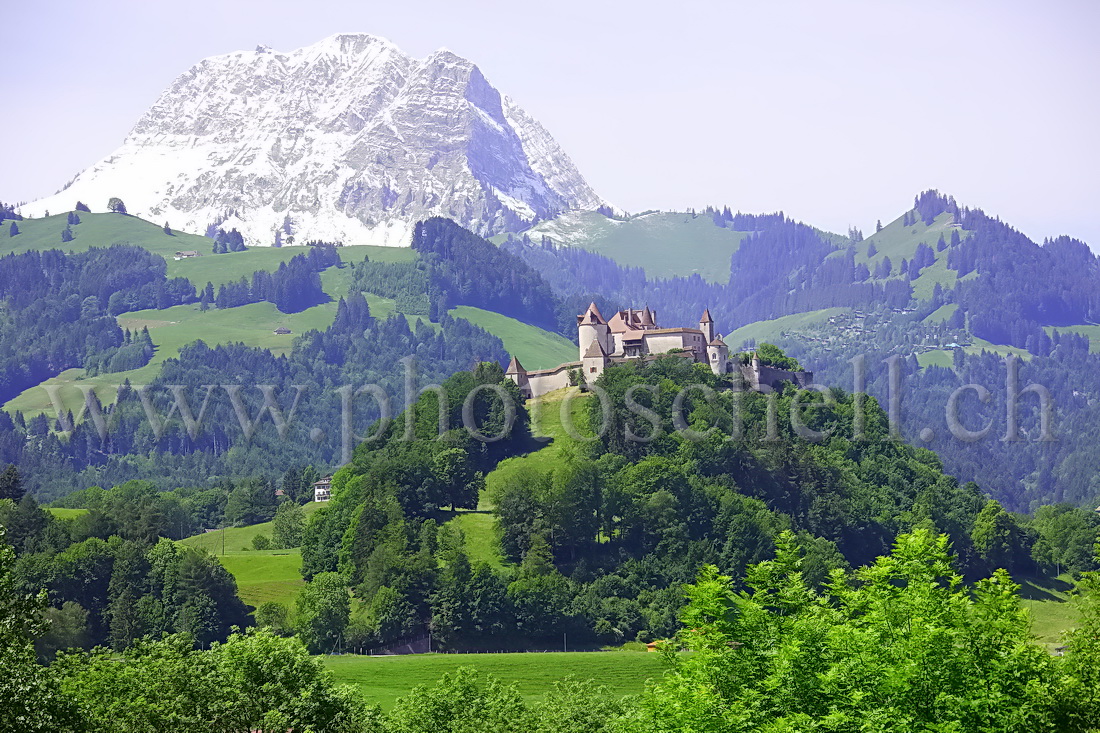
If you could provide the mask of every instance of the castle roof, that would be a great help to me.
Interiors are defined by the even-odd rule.
[[[578,316],[578,324],[607,324],[594,301],[589,306],[585,313]]]
[[[599,339],[594,339],[583,356],[583,358],[606,358],[607,355],[600,342]]]
[[[720,336],[716,336],[709,344],[711,346],[727,347],[727,346]]]
[[[613,317],[607,322],[612,333],[623,333],[635,330],[648,330],[656,328],[655,313],[647,308],[643,309],[629,309],[617,311]]]
[[[701,330],[695,328],[678,327],[674,328],[665,328],[651,329],[646,332],[648,334],[664,334],[681,333],[702,334]]]
[[[526,371],[515,356],[512,356],[505,373],[508,374],[515,374],[526,373]]]
[[[714,322],[709,312],[709,308],[705,308],[702,316],[700,319],[700,323],[705,323]]]

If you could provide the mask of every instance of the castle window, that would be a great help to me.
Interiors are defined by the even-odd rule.
[[[594,366],[589,368],[591,373],[595,373],[597,369]]]

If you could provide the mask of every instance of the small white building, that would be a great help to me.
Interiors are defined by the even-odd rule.
[[[326,502],[330,500],[331,496],[331,476],[327,476],[318,481],[313,484],[314,496],[314,502]]]

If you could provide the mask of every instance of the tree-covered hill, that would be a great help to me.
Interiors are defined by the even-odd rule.
[[[774,408],[784,418],[773,435],[768,431],[768,396],[733,391],[709,370],[669,358],[644,366],[610,367],[596,384],[608,397],[606,414],[600,399],[589,397],[579,440],[558,436],[549,447],[529,446],[522,420],[509,439],[487,446],[455,436],[435,441],[436,399],[426,394],[415,407],[416,441],[399,440],[405,420],[397,419],[386,442],[360,446],[353,461],[334,476],[334,501],[310,521],[302,551],[306,578],[338,572],[369,611],[345,633],[370,645],[430,627],[440,647],[474,648],[541,643],[560,635],[601,644],[665,637],[674,631],[680,600],[669,590],[691,579],[701,563],[711,563],[737,578],[745,565],[772,557],[779,534],[789,529],[803,557],[803,574],[811,584],[823,583],[831,571],[862,565],[888,550],[896,535],[919,528],[946,534],[957,555],[962,574],[974,580],[1002,566],[1018,574],[1055,573],[1048,547],[1078,557],[1077,571],[1094,567],[1090,555],[1100,522],[1088,512],[1064,507],[1033,520],[1008,513],[973,483],[961,484],[946,474],[934,453],[891,440],[887,417],[871,398],[860,409],[850,395],[835,390],[828,405],[817,394],[786,389]],[[504,568],[475,563],[450,525],[439,526],[441,505],[475,506],[481,474],[487,473],[482,501],[495,507]],[[700,383],[717,391],[709,403],[698,390],[684,404],[685,422],[698,436],[676,431],[674,407],[679,389]],[[491,375],[449,379],[450,420],[458,420],[461,396]],[[795,401],[804,402],[805,430],[829,434],[809,441],[785,420]],[[654,415],[625,407],[627,391]],[[601,423],[607,426],[593,442],[582,437]],[[1067,529],[1076,522],[1085,529],[1073,539]]]

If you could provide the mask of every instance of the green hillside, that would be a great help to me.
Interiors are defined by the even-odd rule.
[[[117,386],[127,380],[134,384],[147,384],[154,380],[165,360],[176,357],[183,346],[200,339],[211,345],[235,342],[268,349],[277,354],[288,353],[296,336],[307,330],[327,328],[335,316],[336,303],[325,303],[295,314],[282,314],[270,302],[261,302],[229,309],[212,309],[202,312],[197,305],[181,305],[162,310],[137,311],[119,316],[117,320],[122,327],[137,330],[147,326],[156,351],[148,364],[138,369],[87,377],[83,369],[69,369],[39,385],[26,390],[4,405],[4,410],[21,411],[28,415],[44,412],[56,418],[49,396],[43,386],[61,385],[59,394],[66,408],[78,412],[84,398],[77,385],[92,385],[102,403],[113,403]],[[293,332],[288,335],[275,334],[274,330],[280,327],[290,328]]]
[[[61,242],[61,233],[67,225],[67,211],[38,219],[27,219],[16,222],[21,234],[10,238],[6,227],[0,234],[0,255],[38,250],[57,249],[74,252],[82,252],[94,247],[105,247],[117,244],[130,244],[142,247],[162,256],[171,263],[175,251],[192,250],[208,255],[212,250],[212,239],[174,230],[171,236],[163,232],[163,223],[155,224],[133,216],[107,213],[78,213],[82,223],[70,228],[75,238],[70,242]]]
[[[179,541],[181,545],[205,550],[215,555],[237,582],[240,597],[247,604],[256,606],[269,601],[279,602],[293,611],[295,598],[305,585],[300,573],[302,561],[299,549],[269,550],[259,551],[251,549],[253,538],[261,534],[272,537],[272,522],[267,522],[243,527],[234,527],[202,533]],[[307,516],[323,507],[323,503],[310,502],[303,507]]]
[[[616,696],[640,694],[648,679],[659,678],[665,670],[661,654],[630,652],[562,652],[550,654],[529,653],[513,654],[438,654],[374,657],[350,655],[324,657],[325,664],[334,674],[339,682],[357,687],[369,703],[378,703],[385,710],[391,709],[397,699],[421,684],[431,684],[445,673],[452,673],[463,667],[472,668],[483,674],[491,674],[506,683],[515,685],[524,699],[530,702],[541,700],[556,681],[572,676],[579,681],[592,680],[594,684],[605,686]]]
[[[71,227],[75,240],[67,243],[61,242],[61,233],[67,224],[67,213],[17,222],[21,234],[13,238],[7,236],[7,231],[0,232],[0,255],[36,250],[61,249],[65,251],[82,252],[92,247],[104,247],[116,244],[129,244],[142,247],[165,258],[168,278],[186,277],[198,288],[211,281],[215,286],[251,276],[256,271],[276,271],[280,264],[308,250],[307,246],[269,247],[254,247],[245,251],[214,255],[212,251],[213,241],[206,237],[173,230],[171,237],[164,233],[162,226],[133,216],[104,213],[80,213],[81,224]],[[364,257],[381,262],[404,262],[416,259],[416,252],[409,248],[399,247],[356,246],[341,249],[341,257],[346,262],[362,261]],[[175,260],[175,252],[195,250],[201,257]]]
[[[467,306],[459,306],[449,311],[452,316],[466,320],[500,338],[509,354],[518,358],[522,365],[529,370],[555,367],[562,363],[576,360],[578,355],[576,344],[559,335],[494,312]]]
[[[736,350],[745,342],[753,338],[757,343],[764,342],[772,342],[778,339],[783,332],[802,329],[822,324],[832,317],[848,312],[849,308],[830,308],[789,315],[769,320],[755,322],[741,327],[728,334],[724,335],[723,339],[732,350]]]
[[[238,587],[239,596],[245,603],[256,607],[266,602],[278,602],[293,611],[296,597],[306,585],[300,574],[302,561],[299,549],[226,553],[217,557],[223,566],[233,575]]]
[[[888,256],[892,266],[892,277],[900,277],[901,260],[912,260],[919,245],[923,243],[931,247],[935,254],[936,260],[934,264],[924,269],[919,277],[912,282],[915,297],[922,300],[931,299],[934,288],[937,283],[946,289],[954,288],[958,278],[956,272],[947,268],[947,249],[942,252],[936,251],[936,245],[941,233],[948,242],[951,237],[953,216],[949,213],[942,213],[928,226],[918,219],[912,226],[904,226],[902,216],[886,225],[882,229],[855,245],[857,264],[866,264],[873,276],[876,267]],[[872,244],[878,252],[873,256],[868,256]],[[841,249],[829,256],[841,256]],[[960,236],[965,237],[969,234],[960,229]]]
[[[649,279],[698,274],[710,282],[725,282],[729,280],[730,257],[737,249],[745,234],[715,226],[709,216],[675,212],[653,212],[639,215],[623,220],[609,218],[596,212],[569,212],[555,219],[541,223],[524,233],[534,241],[548,236],[555,244],[580,247],[608,257],[623,265],[644,268]]]
[[[1068,333],[1072,333],[1085,336],[1089,339],[1090,349],[1091,354],[1100,352],[1100,325],[1093,324],[1064,327],[1044,327],[1047,334],[1052,336],[1055,332]]]

